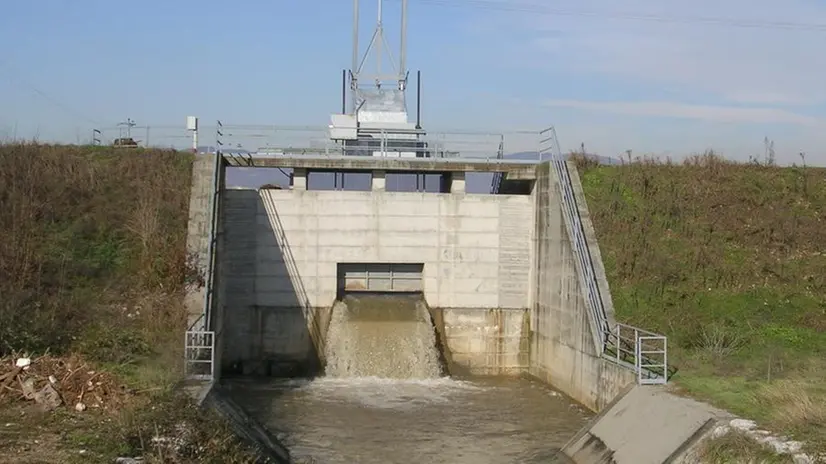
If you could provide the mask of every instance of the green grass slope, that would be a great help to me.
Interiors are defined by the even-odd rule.
[[[5,368],[12,364],[10,356],[24,352],[36,357],[48,352],[53,366],[81,362],[132,392],[114,411],[74,411],[73,385],[61,384],[68,406],[50,416],[21,422],[19,417],[39,417],[33,413],[21,415],[26,406],[13,394],[0,394],[0,421],[23,427],[19,438],[0,444],[0,448],[23,450],[18,462],[72,462],[80,447],[87,451],[82,462],[112,462],[116,455],[143,455],[151,460],[158,457],[149,440],[154,434],[172,433],[179,422],[188,423],[203,449],[189,456],[164,456],[177,462],[242,462],[231,435],[172,391],[172,387],[180,378],[182,370],[182,334],[185,329],[184,286],[191,274],[186,253],[186,236],[193,155],[174,151],[23,144],[0,145],[0,327],[0,356]],[[53,446],[32,446],[25,441],[27,436]]]
[[[826,448],[826,260],[826,169],[797,167],[785,168],[726,162],[711,154],[676,164],[640,162],[619,166],[599,166],[578,158],[579,171],[601,249],[619,321],[660,332],[669,336],[670,362],[681,368],[673,381],[687,393],[761,422],[764,426],[808,440],[813,447]]]

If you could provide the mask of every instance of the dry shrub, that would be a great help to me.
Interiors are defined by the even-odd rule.
[[[42,417],[30,424],[41,443],[49,437],[57,449],[85,449],[90,462],[112,462],[116,456],[143,455],[147,462],[253,462],[253,457],[214,414],[198,408],[185,394],[170,387],[180,380],[183,358],[182,336],[186,319],[183,296],[194,275],[186,253],[186,246],[192,155],[166,150],[114,150],[110,148],[17,144],[0,146],[0,205],[0,296],[0,379],[5,379],[0,399],[21,399],[19,377],[33,378],[38,389],[53,379],[69,410],[47,423]],[[18,351],[51,354],[36,358],[27,371],[15,369],[11,357]],[[32,449],[27,462],[63,462],[38,449]],[[31,402],[14,401],[0,409],[10,417],[22,417],[9,411],[18,408],[25,412]],[[23,435],[14,445],[19,450],[29,449]],[[90,408],[84,412],[75,412],[75,403],[81,401]],[[115,414],[95,415],[92,410],[108,410]]]
[[[788,455],[778,455],[753,439],[741,433],[731,431],[722,437],[706,442],[699,452],[699,462],[705,464],[793,464],[793,458]]]
[[[763,387],[756,395],[756,401],[760,404],[772,404],[772,420],[778,425],[784,428],[793,430],[810,431],[818,430],[824,433],[823,438],[826,438],[826,404],[821,397],[816,397],[812,390],[816,387],[811,383],[801,380],[778,380]]]
[[[4,238],[0,245],[0,354],[13,350],[41,351],[47,348],[60,351],[70,347],[86,327],[114,326],[120,319],[119,306],[154,293],[179,294],[191,271],[187,265],[185,244],[192,156],[172,151],[156,150],[119,151],[105,148],[27,144],[0,145],[0,231]],[[178,316],[162,311],[155,312],[154,330],[168,324],[177,324]]]
[[[709,358],[723,359],[733,355],[747,344],[747,341],[742,334],[736,331],[727,330],[723,327],[716,325],[712,325],[698,329],[698,338],[695,347],[700,354]]]

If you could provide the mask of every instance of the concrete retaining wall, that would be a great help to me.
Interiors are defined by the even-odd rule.
[[[572,247],[564,224],[557,180],[549,162],[537,166],[537,181],[533,193],[537,212],[534,236],[535,262],[535,283],[531,309],[531,340],[530,373],[560,390],[594,411],[600,411],[626,386],[636,381],[633,372],[601,358],[595,349],[584,292],[579,283]],[[580,213],[600,281],[600,289],[609,319],[613,322],[613,307],[597,244],[575,168],[571,165],[571,175],[579,202]]]
[[[268,463],[287,464],[293,462],[288,449],[261,424],[253,419],[221,389],[225,388],[217,384],[210,387],[202,403],[204,407],[209,407],[225,418],[236,435],[240,437],[250,445],[256,448],[259,454],[258,463]]]

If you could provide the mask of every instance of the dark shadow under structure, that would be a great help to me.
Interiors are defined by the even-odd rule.
[[[327,324],[320,324],[326,311],[311,306],[295,260],[289,248],[275,202],[263,192],[252,190],[228,190],[224,200],[223,269],[225,287],[223,345],[221,372],[223,376],[312,377],[321,373],[323,354],[323,336]]]

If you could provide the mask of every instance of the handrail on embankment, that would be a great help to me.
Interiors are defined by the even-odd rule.
[[[667,347],[667,340],[665,336],[627,325],[610,323],[606,311],[580,212],[576,193],[566,158],[562,155],[554,126],[540,132],[539,156],[549,154],[558,182],[564,221],[573,251],[575,264],[580,285],[583,290],[588,311],[595,347],[599,354],[621,366],[631,369],[636,373],[638,384],[664,384],[668,382]]]

